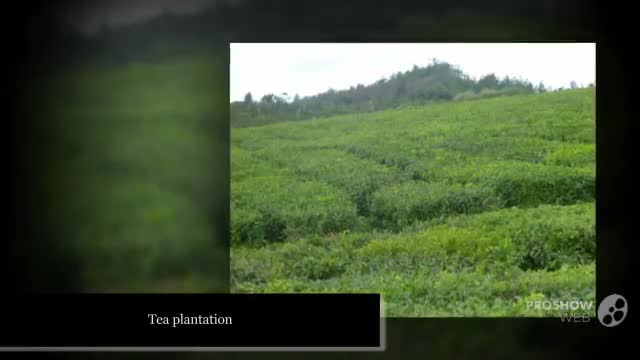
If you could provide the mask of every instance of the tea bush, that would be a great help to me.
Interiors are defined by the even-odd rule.
[[[372,223],[377,227],[395,230],[399,230],[411,224],[417,220],[424,220],[440,216],[455,214],[468,214],[499,207],[498,199],[491,189],[469,185],[417,182],[413,181],[385,188],[374,195],[371,214]]]
[[[300,180],[313,180],[326,182],[338,188],[348,194],[360,215],[366,216],[369,212],[371,196],[374,191],[381,187],[402,181],[400,174],[396,169],[388,167],[367,159],[361,159],[350,153],[332,149],[312,149],[304,148],[281,152],[276,155],[271,155],[270,159],[295,173]]]
[[[592,89],[581,89],[543,94],[502,96],[482,94],[491,98],[458,101],[357,114],[231,130],[232,186],[232,292],[381,292],[389,316],[557,316],[559,311],[539,312],[526,308],[527,299],[595,300],[595,139]]]
[[[232,198],[231,209],[232,231],[231,241],[235,243],[243,243],[260,244],[266,242],[284,241],[288,237],[293,237],[303,234],[320,234],[337,232],[351,228],[356,221],[356,215],[355,208],[349,200],[347,196],[338,190],[324,183],[311,181],[297,181],[286,176],[256,177],[232,184]],[[280,196],[284,192],[290,196],[284,197]]]

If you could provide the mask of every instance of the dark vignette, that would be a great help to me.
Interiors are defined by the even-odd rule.
[[[74,272],[77,259],[71,254],[57,247],[59,240],[48,224],[42,207],[39,203],[41,171],[47,160],[47,152],[50,148],[50,140],[56,135],[43,133],[40,128],[39,120],[32,115],[30,98],[39,77],[47,65],[45,59],[40,58],[38,54],[51,52],[57,46],[52,39],[41,33],[41,29],[45,27],[46,16],[54,9],[43,2],[31,2],[29,7],[11,3],[7,12],[13,15],[3,24],[9,41],[5,48],[8,61],[5,66],[8,81],[6,85],[5,109],[8,109],[5,120],[11,127],[10,158],[4,171],[12,176],[12,188],[7,188],[8,194],[12,201],[13,224],[6,240],[9,246],[3,265],[8,266],[6,274],[10,274],[8,291],[33,291],[64,292],[78,290],[76,276]]]
[[[628,12],[612,13],[610,9],[597,8],[594,2],[572,0],[561,2],[545,0],[530,3],[502,1],[485,2],[475,7],[456,5],[446,2],[426,4],[422,1],[408,4],[395,1],[378,4],[357,1],[348,3],[325,1],[313,4],[297,1],[244,1],[233,7],[220,7],[219,27],[204,37],[224,47],[228,42],[363,41],[447,42],[484,41],[593,41],[597,43],[597,229],[598,246],[597,265],[597,300],[613,293],[623,294],[633,303],[629,284],[631,243],[636,237],[631,230],[632,212],[628,211],[635,200],[630,174],[632,134],[630,128],[632,85],[631,56],[624,51],[633,22]],[[39,134],[36,120],[28,116],[30,85],[46,61],[33,55],[34,44],[55,45],[45,37],[34,38],[34,30],[27,25],[49,10],[41,5],[15,9],[12,24],[6,23],[12,64],[8,64],[9,96],[5,98],[13,133],[11,154],[14,189],[8,189],[14,200],[14,234],[9,234],[8,261],[3,261],[12,284],[7,290],[26,290],[73,291],[79,288],[74,272],[76,258],[71,254],[56,250],[56,234],[47,230],[46,221],[38,206],[36,187],[40,164],[46,162],[48,140],[56,134]],[[358,354],[354,357],[394,357],[410,355],[449,357],[475,357],[490,353],[506,358],[515,353],[524,358],[567,358],[606,353],[626,346],[621,340],[634,318],[632,310],[624,324],[609,330],[594,322],[583,325],[566,325],[555,319],[390,319],[388,326],[388,352],[384,354]],[[328,354],[270,354],[275,358],[319,358]],[[215,217],[226,224],[229,214],[215,213]],[[215,159],[217,166],[228,166],[228,161],[220,157]],[[234,359],[258,354],[233,354]],[[228,84],[211,84],[216,87],[227,89]],[[216,129],[227,136],[228,129]],[[337,358],[354,356],[331,354]],[[57,3],[55,7],[65,7],[66,3]]]

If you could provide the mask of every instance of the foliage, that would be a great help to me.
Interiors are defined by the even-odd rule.
[[[225,270],[226,254],[222,247],[221,228],[213,219],[227,211],[220,203],[226,197],[215,189],[222,189],[226,174],[211,167],[211,154],[226,153],[224,142],[214,136],[209,129],[225,126],[219,110],[223,108],[220,97],[212,96],[210,83],[220,80],[214,66],[226,64],[224,59],[210,56],[200,57],[190,56],[152,64],[129,64],[111,68],[89,65],[46,78],[34,92],[34,115],[42,119],[39,130],[46,135],[48,152],[43,155],[43,174],[37,187],[41,189],[40,206],[50,224],[51,232],[60,236],[59,245],[77,257],[81,289],[91,291],[136,291],[140,292],[167,291],[210,291],[222,289],[227,280],[219,277]]]
[[[326,233],[339,232],[352,227],[356,220],[355,208],[344,193],[326,184],[315,181],[295,181],[285,176],[262,176],[253,178],[237,183],[233,183],[231,188],[232,194],[231,213],[232,225],[232,242],[254,244],[264,242],[284,241],[286,238],[304,234]],[[287,193],[286,198],[281,195]]]
[[[235,232],[231,255],[232,291],[240,292],[382,292],[390,316],[548,316],[560,313],[527,310],[526,299],[594,300],[595,248],[595,142],[592,89],[579,89],[560,92],[495,97],[328,117],[302,122],[283,122],[266,126],[231,129],[232,195],[232,230],[244,225],[256,210],[278,219],[284,227],[299,230],[287,232],[279,242],[245,244]],[[323,227],[328,218],[340,226]],[[295,219],[296,213],[307,220]]]
[[[285,97],[272,94],[265,95],[259,102],[249,101],[247,95],[244,101],[231,103],[230,109],[231,127],[256,126],[276,122],[301,120],[338,114],[345,114],[357,112],[369,112],[409,105],[455,100],[466,100],[509,95],[533,93],[537,91],[544,92],[544,86],[536,88],[528,81],[506,77],[499,80],[493,73],[483,77],[476,81],[451,64],[436,61],[424,67],[415,66],[410,70],[393,74],[388,78],[383,78],[370,85],[365,86],[361,84],[351,88],[337,91],[332,89],[316,95],[301,98],[297,96],[292,102],[288,102]]]
[[[499,202],[491,189],[472,185],[468,185],[436,183],[427,183],[411,181],[394,186],[390,186],[375,194],[371,211],[373,224],[379,228],[398,230],[409,225],[415,221],[453,214],[469,214],[497,207]]]

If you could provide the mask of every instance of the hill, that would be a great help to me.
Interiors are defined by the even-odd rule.
[[[383,292],[389,316],[546,316],[550,314],[526,308],[527,300],[595,300],[595,136],[592,88],[567,91],[452,102],[367,113],[349,114],[301,122],[286,122],[256,127],[231,129],[231,260],[232,290],[236,292]]]
[[[414,65],[413,69],[392,74],[368,85],[359,84],[348,89],[338,90],[331,89],[316,95],[300,98],[297,94],[291,101],[287,101],[288,95],[265,94],[259,101],[255,101],[249,92],[243,101],[232,102],[230,110],[231,127],[255,126],[284,121],[301,120],[357,112],[370,112],[410,105],[421,105],[454,100],[485,98],[506,95],[523,94],[548,91],[543,82],[535,86],[526,80],[507,77],[500,79],[494,74],[488,74],[478,79],[472,78],[457,67],[449,63],[433,60],[431,64],[424,66]]]

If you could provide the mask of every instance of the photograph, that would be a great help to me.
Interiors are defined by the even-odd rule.
[[[595,316],[595,129],[596,43],[230,43],[230,284],[232,293],[381,293],[387,317],[558,317],[570,308]]]

